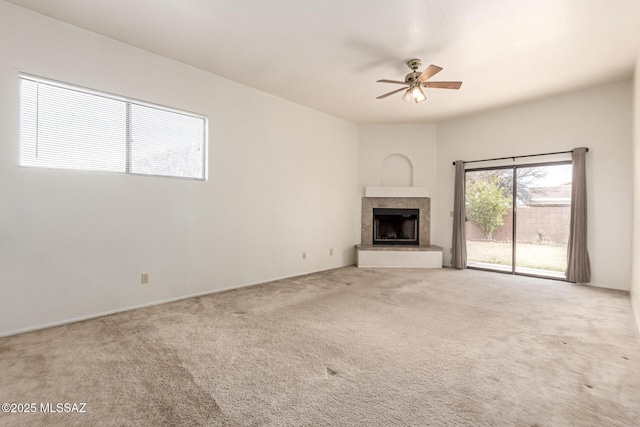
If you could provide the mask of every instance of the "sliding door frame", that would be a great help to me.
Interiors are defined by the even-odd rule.
[[[486,167],[465,169],[465,200],[466,198],[466,172],[473,172],[495,170],[512,170],[512,186],[511,190],[512,194],[512,248],[511,271],[471,266],[466,267],[470,269],[488,271],[506,274],[540,278],[567,282],[566,278],[525,273],[516,271],[516,250],[517,198],[517,170],[520,168],[527,168],[562,165],[572,165],[572,160],[561,160],[559,161],[552,161],[546,162],[521,164],[504,166]],[[465,218],[465,223],[467,222]]]

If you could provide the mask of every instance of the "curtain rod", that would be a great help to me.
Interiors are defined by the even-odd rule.
[[[514,162],[516,158],[534,157],[539,156],[543,156],[559,154],[565,154],[574,152],[572,150],[566,151],[546,153],[527,155],[513,156],[497,158],[479,160],[467,161],[463,161],[463,164],[479,162],[491,161],[500,160],[513,159]],[[586,152],[590,152],[588,148],[586,148]],[[454,160],[453,165],[455,166],[456,162]]]

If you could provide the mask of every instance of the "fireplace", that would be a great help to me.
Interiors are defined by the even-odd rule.
[[[411,187],[412,191],[405,191],[397,195],[387,195],[388,189],[384,188],[384,196],[369,195],[362,198],[362,215],[361,244],[356,246],[358,267],[369,268],[442,268],[442,248],[430,244],[430,198],[418,192]]]
[[[419,245],[419,209],[385,208],[373,208],[373,245]]]
[[[430,199],[426,197],[362,197],[362,218],[361,239],[362,245],[371,246],[380,249],[385,246],[403,248],[407,250],[416,249],[423,246],[430,246]]]

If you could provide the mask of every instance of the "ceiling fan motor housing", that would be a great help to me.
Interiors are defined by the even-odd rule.
[[[411,73],[410,73],[405,76],[405,81],[407,84],[411,84],[416,82],[417,78],[422,74],[419,72],[415,72],[415,71]]]
[[[405,81],[407,84],[411,84],[415,83],[417,79],[421,74],[418,70],[421,66],[423,62],[419,59],[412,59],[408,61],[407,62],[407,66],[413,71],[405,76]]]

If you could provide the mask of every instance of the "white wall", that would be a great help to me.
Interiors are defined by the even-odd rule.
[[[360,197],[364,197],[364,188],[368,186],[381,186],[381,165],[388,156],[395,154],[401,154],[409,159],[413,167],[413,187],[428,187],[431,195],[431,237],[436,226],[433,214],[436,202],[434,196],[436,185],[436,134],[437,126],[433,124],[423,125],[360,125],[359,164],[359,179]],[[360,228],[360,217],[358,217],[357,223],[358,231]]]
[[[472,160],[508,156],[569,150],[586,145],[590,150],[587,156],[588,242],[592,271],[592,285],[625,290],[629,288],[631,265],[632,164],[631,160],[632,136],[631,116],[633,91],[631,81],[626,81],[442,123],[438,125],[437,148],[438,181],[436,220],[439,224],[433,238],[434,244],[445,247],[445,263],[450,265],[452,222],[454,169],[451,163],[456,160]]]
[[[355,125],[164,58],[97,35],[0,1],[0,196],[0,335],[166,300],[352,264],[359,233],[353,221],[359,215],[358,160],[358,129]],[[205,182],[116,174],[22,168],[18,166],[18,71],[209,115],[209,179]],[[150,285],[139,285],[142,272],[150,273]]]
[[[634,311],[636,323],[640,332],[640,51],[639,53],[635,68],[634,89],[634,107],[633,112],[634,132],[633,155],[633,224],[632,241],[633,243],[632,256],[631,300]]]

